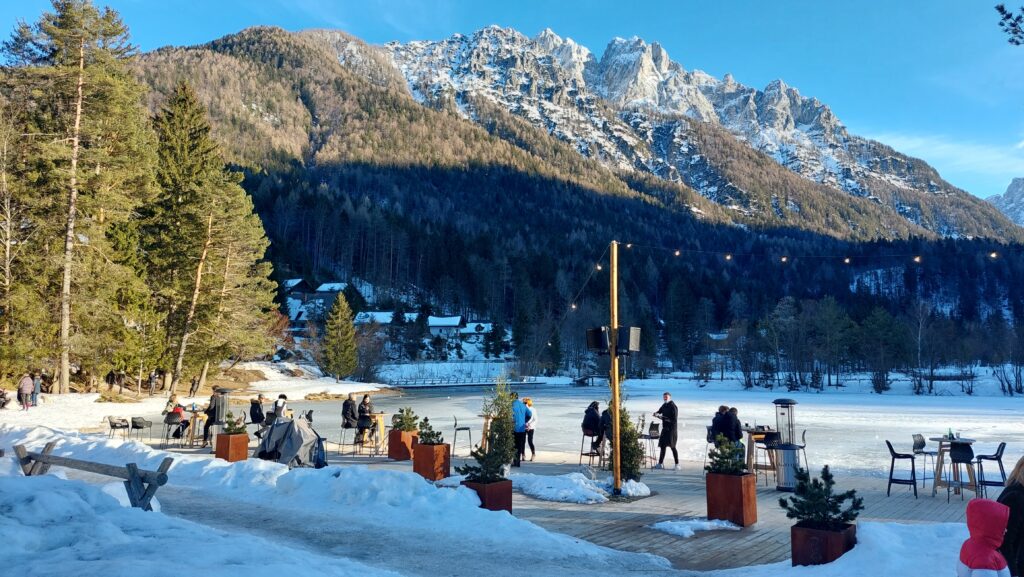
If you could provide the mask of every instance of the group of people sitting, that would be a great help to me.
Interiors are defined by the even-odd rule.
[[[351,393],[343,404],[342,411],[342,427],[346,429],[357,429],[355,444],[364,444],[370,436],[378,434],[376,430],[376,424],[372,416],[374,409],[370,399],[370,395],[364,394],[362,400],[358,405],[355,401],[355,394]]]
[[[734,407],[731,408],[725,405],[721,405],[712,420],[710,435],[710,439],[716,440],[720,434],[727,440],[733,443],[741,443],[743,436],[743,430],[738,415],[738,410]]]

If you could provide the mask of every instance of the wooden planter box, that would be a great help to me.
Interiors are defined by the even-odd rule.
[[[243,461],[248,459],[248,447],[249,439],[248,435],[244,433],[238,434],[218,434],[216,437],[216,445],[215,454],[216,458],[224,459],[229,462]]]
[[[746,527],[757,523],[756,476],[753,474],[733,475],[713,473],[706,473],[706,490],[707,518],[725,520],[741,527]]]
[[[818,565],[832,562],[854,547],[856,543],[856,524],[847,524],[841,531],[834,531],[818,529],[803,526],[799,523],[791,527],[792,565]]]
[[[450,476],[450,453],[451,449],[449,444],[427,445],[417,443],[413,449],[414,458],[413,467],[414,472],[422,476],[429,481],[437,481]]]
[[[388,441],[388,458],[397,461],[413,460],[413,447],[417,444],[418,436],[418,432],[406,432],[395,429],[389,430]]]
[[[491,483],[477,483],[463,480],[461,484],[477,492],[481,502],[481,508],[496,511],[507,511],[511,513],[512,509],[512,482],[509,480],[504,480]]]

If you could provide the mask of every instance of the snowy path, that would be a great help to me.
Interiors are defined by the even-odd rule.
[[[444,535],[423,533],[412,527],[386,525],[382,520],[289,510],[285,502],[283,508],[272,504],[258,508],[249,503],[223,498],[211,500],[205,492],[181,487],[168,487],[160,490],[162,513],[226,531],[240,531],[322,555],[338,556],[383,569],[397,570],[406,575],[468,577],[509,574],[508,569],[528,560],[530,576],[617,574],[625,572],[649,571],[664,575],[681,574],[645,555],[616,552],[604,559],[587,558],[585,566],[579,557],[561,557],[549,558],[532,555],[530,551],[498,547],[479,548],[451,542]]]

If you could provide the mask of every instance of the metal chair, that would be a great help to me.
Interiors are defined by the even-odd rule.
[[[175,412],[171,412],[166,415],[164,419],[163,448],[167,447],[174,431],[179,428],[182,421],[181,413]],[[181,446],[181,438],[177,439],[179,446]]]
[[[912,485],[915,499],[918,498],[915,459],[914,454],[897,453],[894,449],[890,441],[886,440],[885,442],[891,457],[891,465],[888,479],[887,496],[891,496],[891,487],[893,484],[902,485]],[[911,475],[910,479],[902,479],[894,478],[894,474],[895,462],[898,460],[910,460],[911,466]]]
[[[591,467],[593,464],[593,460],[595,457],[599,458],[599,464],[600,462],[600,454],[595,447],[597,437],[597,433],[583,428],[582,433],[581,445],[579,463],[581,465],[583,456],[587,456],[589,460],[588,463]],[[583,450],[589,437],[591,440],[590,449],[586,451]]]
[[[1002,457],[1006,446],[1006,442],[1000,442],[996,452],[989,455],[977,455],[976,460],[978,468],[977,472],[978,476],[976,481],[980,488],[983,494],[982,496],[987,496],[987,486],[1000,487],[1005,487],[1006,480],[1006,476],[1002,461]],[[1001,481],[989,480],[985,480],[983,465],[983,461],[995,461],[999,467],[1001,477]]]
[[[143,429],[149,429],[149,438],[152,439],[152,428],[153,424],[152,422],[141,417],[131,417],[130,434],[137,430],[139,431],[138,437],[141,441],[141,433]]]
[[[649,465],[653,468],[657,461],[657,442],[660,437],[660,423],[652,422],[649,426],[648,433],[642,436],[642,439],[647,441],[647,457],[649,461]]]
[[[467,425],[459,426],[457,417],[453,416],[454,422],[454,433],[451,448],[453,458],[455,456],[456,446],[459,432],[464,432],[468,435],[469,449],[471,454],[473,448],[471,428]]]
[[[922,434],[913,434],[913,452],[915,456],[922,456],[925,468],[922,472],[922,487],[926,485],[926,481],[930,478],[934,478],[934,470],[936,465],[937,451],[927,449],[925,439]],[[932,477],[927,477],[928,465],[928,458],[930,457],[932,461],[932,466],[931,470],[933,471]]]
[[[781,438],[779,432],[771,431],[765,433],[763,438],[759,441],[755,442],[755,474],[759,471],[764,471],[766,486],[768,485],[768,473],[770,470],[777,481],[777,470],[766,466],[774,463],[774,458],[770,452],[775,450],[776,446],[780,443]],[[761,454],[764,454],[766,467],[759,467]]]
[[[715,439],[712,432],[713,426],[706,426],[706,440],[707,444],[704,457],[704,465],[702,468],[702,474],[706,474],[705,468],[707,464],[707,461],[710,450],[715,447]]]
[[[948,455],[950,462],[950,471],[951,479],[947,479],[947,503],[949,502],[951,493],[954,489],[958,490],[963,501],[963,493],[965,489],[969,489],[974,490],[977,496],[978,490],[973,469],[975,458],[973,450],[969,443],[959,443],[955,441],[951,441]],[[961,466],[966,466],[969,478],[974,478],[974,482],[964,482],[961,470]]]
[[[356,451],[355,434],[356,428],[351,426],[347,426],[343,423],[341,427],[340,433],[339,444],[339,449],[338,454],[342,456],[345,442],[346,431],[353,431],[352,436],[352,442],[350,443],[352,446],[352,454],[354,455]]]
[[[112,416],[107,417],[109,428],[108,438],[112,438],[116,431],[121,430],[123,439],[126,439],[128,434],[130,431],[130,425],[128,421],[122,418],[116,418]]]

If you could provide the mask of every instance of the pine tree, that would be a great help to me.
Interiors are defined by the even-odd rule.
[[[353,374],[357,367],[357,352],[352,313],[343,294],[339,293],[336,298],[332,307],[326,323],[321,355],[321,366],[329,374],[333,375],[336,379]]]
[[[511,464],[515,456],[514,431],[512,408],[513,400],[510,387],[505,379],[499,379],[491,396],[484,401],[483,413],[491,416],[491,422],[487,437],[486,450],[479,446],[472,451],[471,455],[478,464],[455,467],[458,474],[465,475],[470,482],[491,483],[504,479],[503,467]]]
[[[68,392],[72,356],[87,376],[101,371],[127,331],[116,288],[136,276],[126,263],[131,255],[120,253],[109,237],[114,228],[135,218],[138,206],[148,201],[153,189],[153,142],[142,100],[143,90],[124,64],[134,53],[126,28],[115,11],[99,10],[87,0],[53,0],[53,11],[44,13],[36,24],[21,23],[3,46],[3,57],[8,64],[2,82],[5,95],[23,102],[26,115],[22,128],[34,144],[25,161],[23,186],[31,188],[39,203],[33,249],[39,262],[29,282],[49,300],[60,305],[49,320],[58,339],[51,345],[44,337],[37,340],[46,355],[54,352],[59,358],[58,392]],[[52,240],[63,238],[59,256]]]
[[[231,357],[242,358],[267,350],[272,342],[274,283],[270,281],[271,267],[263,258],[268,245],[260,219],[254,214],[252,202],[240,186],[240,175],[227,171],[220,149],[212,139],[206,113],[190,86],[180,82],[155,121],[159,141],[157,181],[160,188],[159,197],[147,213],[144,228],[147,264],[160,306],[167,318],[167,340],[172,349],[173,365],[172,392],[176,387],[186,365],[201,369],[204,381],[210,361]]]

